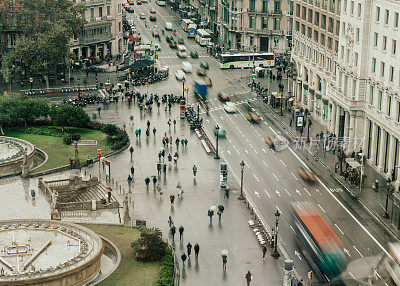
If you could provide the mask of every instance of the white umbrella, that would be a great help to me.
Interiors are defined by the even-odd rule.
[[[214,211],[214,213],[217,212],[218,208],[215,206],[210,206],[209,210],[210,209],[212,211]]]
[[[225,249],[221,251],[221,255],[226,256],[229,254],[228,250]]]

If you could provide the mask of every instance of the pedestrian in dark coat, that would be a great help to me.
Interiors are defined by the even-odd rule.
[[[265,257],[267,252],[267,248],[264,244],[262,249],[263,257],[262,255],[263,259],[264,261],[265,259]]]
[[[176,232],[176,227],[173,225],[171,228],[171,233],[174,241],[174,237]]]
[[[200,248],[198,243],[197,242],[194,246],[195,258],[198,259],[198,256]]]
[[[174,203],[175,196],[174,195],[170,195],[170,199],[171,205],[171,207]]]
[[[187,258],[186,254],[184,252],[181,256],[181,257],[183,264],[183,268],[185,268],[185,262]]]
[[[190,258],[190,257],[192,246],[190,242],[187,244],[187,254],[189,258]]]
[[[179,227],[180,239],[181,241],[183,237],[184,228],[182,225]]]
[[[252,279],[252,275],[250,271],[249,270],[245,276],[245,278],[247,282],[247,286],[249,286]]]
[[[134,175],[134,170],[135,170],[133,166],[130,168],[130,171],[133,178]]]

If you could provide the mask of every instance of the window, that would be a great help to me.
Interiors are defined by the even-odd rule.
[[[315,12],[314,19],[314,24],[315,26],[319,26],[319,12]]]
[[[358,65],[358,54],[356,51],[354,54],[354,66],[357,67]]]
[[[94,16],[94,8],[90,8],[90,16],[93,20]]]
[[[375,73],[376,71],[376,58],[372,58],[372,72]]]
[[[342,24],[342,34],[344,37],[346,30],[346,24],[344,21]]]
[[[318,39],[319,34],[317,30],[314,30],[314,40],[317,44],[319,39],[319,37]]]
[[[296,24],[295,28],[298,33],[300,30],[300,24],[297,20],[295,23]]]
[[[262,17],[261,20],[261,28],[263,29],[267,29],[268,27],[268,17]]]
[[[121,32],[121,22],[119,22],[119,32]]]
[[[334,19],[329,17],[329,21],[328,32],[333,33]]]
[[[332,38],[328,37],[328,48],[331,49],[332,49],[333,42]]]
[[[358,28],[356,28],[356,42],[359,42],[360,34],[360,29]]]
[[[279,1],[274,1],[274,11],[277,12],[281,12],[281,2]]]
[[[320,53],[320,66],[325,67],[324,54],[322,53]]]
[[[325,38],[325,34],[321,33],[321,42],[320,42],[322,46],[325,46],[325,42],[326,42]]]
[[[326,15],[322,15],[321,24],[321,28],[325,30],[326,28]]]
[[[111,14],[111,6],[107,6],[107,16],[110,16]]]
[[[390,117],[391,115],[391,111],[392,97],[389,95],[387,95],[387,106],[386,115]]]
[[[103,13],[103,8],[101,7],[99,7],[99,16],[100,18],[103,17],[102,11]]]
[[[308,22],[312,24],[313,22],[312,23],[313,15],[313,10],[309,9],[308,10]]]
[[[340,52],[341,56],[342,61],[344,57],[344,46],[341,46],[341,54]]]
[[[300,18],[300,13],[301,9],[300,8],[300,4],[296,4],[296,17]],[[268,10],[268,7],[267,8]]]
[[[384,22],[385,25],[388,25],[389,19],[389,10],[385,9]]]
[[[394,67],[390,66],[389,81],[392,82],[393,82],[394,78]]]
[[[276,30],[280,30],[280,19],[276,17],[275,16],[274,20],[273,24],[274,22],[273,29]]]
[[[249,9],[250,11],[254,11],[255,9],[255,0],[250,0],[249,3]]]
[[[338,37],[339,36],[340,26],[340,21],[337,20],[336,22],[335,33]]]
[[[397,28],[398,28],[399,24],[399,13],[397,12],[395,12],[394,17],[394,27]]]
[[[353,15],[354,13],[354,1],[351,1],[350,8],[350,14]]]
[[[374,86],[372,85],[370,85],[369,101],[368,103],[371,105],[373,105],[374,95]]]
[[[351,50],[347,49],[346,54],[346,63],[349,63],[350,51]]]
[[[387,37],[385,36],[383,36],[383,40],[382,47],[383,51],[386,51],[387,47]]]
[[[374,47],[377,47],[378,43],[378,33],[375,32],[374,35]]]
[[[262,12],[267,12],[268,10],[268,1],[263,0],[262,3]]]
[[[395,55],[396,53],[397,48],[397,44],[396,40],[392,40],[392,55]]]
[[[249,16],[249,28],[254,28],[255,22],[255,16]]]
[[[360,18],[361,16],[361,3],[358,3],[357,8],[357,17]]]
[[[377,7],[376,10],[376,21],[379,22],[380,18],[380,7]]]
[[[400,101],[397,101],[397,110],[396,121],[399,122],[400,122]]]
[[[305,35],[305,26],[303,23],[301,26],[301,31],[302,35]]]
[[[381,112],[382,108],[382,99],[383,93],[380,89],[378,92],[378,99],[377,106],[378,110],[380,110]]]
[[[343,3],[343,10],[346,14],[347,10],[347,0],[344,0]]]
[[[381,77],[384,77],[385,71],[385,63],[383,62],[381,62],[381,69],[380,73]]]
[[[306,7],[302,7],[302,19],[305,20],[306,20],[306,15],[307,11]]]
[[[311,40],[312,36],[312,28],[308,27],[307,30],[307,34],[308,38],[310,38]]]

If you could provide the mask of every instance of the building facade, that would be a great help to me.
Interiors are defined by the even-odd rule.
[[[288,52],[291,46],[293,5],[293,0],[266,0],[260,1],[252,0],[234,1],[224,0],[198,0],[199,4],[194,6],[200,7],[199,10],[203,21],[208,22],[211,28],[217,37],[217,42],[228,50],[263,51],[273,52],[277,54],[283,54]]]
[[[98,58],[102,59],[107,56],[121,54],[123,47],[123,27],[122,22],[123,0],[77,0],[86,7],[85,16],[86,23],[84,27],[83,34],[77,38],[73,39],[71,43],[71,52],[79,59]]]
[[[339,17],[340,13],[340,1],[332,0],[295,0],[294,2],[293,39],[292,60],[297,73],[297,78],[294,82],[293,91],[297,104],[308,110],[314,119],[326,125],[333,120],[332,115],[334,112],[332,103],[328,93],[329,88],[336,77],[335,66],[338,51],[339,41],[340,21]]]

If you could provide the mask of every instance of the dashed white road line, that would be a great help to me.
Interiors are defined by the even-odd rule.
[[[267,153],[265,149],[263,149],[261,150],[265,153]]]
[[[307,195],[311,196],[311,194],[306,188],[302,188],[309,194]]]
[[[236,152],[240,155],[239,151],[237,149]]]
[[[343,236],[344,234],[344,233],[339,227],[335,222],[335,224],[336,228],[340,231]]]
[[[253,174],[256,180],[259,182],[259,180],[255,174]]]
[[[230,155],[231,155],[231,153],[228,149],[227,153]]]
[[[318,205],[323,212],[325,213],[325,211],[319,203],[318,204]]]
[[[297,180],[298,180],[297,177],[292,173],[294,172],[291,172],[292,176]]]
[[[244,150],[248,155],[249,153],[247,149]]]
[[[282,212],[276,204],[276,207],[280,214],[282,214]]]
[[[286,169],[286,164],[281,160],[283,159],[280,159],[281,162],[284,166]]]
[[[262,161],[267,168],[268,166],[265,161]]]
[[[267,191],[268,190],[264,189],[265,193],[267,194],[270,199],[271,197]]]
[[[358,253],[362,258],[364,257],[361,253],[356,247],[356,246],[353,245],[353,247]]]
[[[291,197],[291,195],[287,189],[285,187],[285,190],[290,197]]]
[[[258,153],[255,148],[254,151],[257,155]]]
[[[276,180],[279,181],[279,180],[274,173],[272,173]]]

